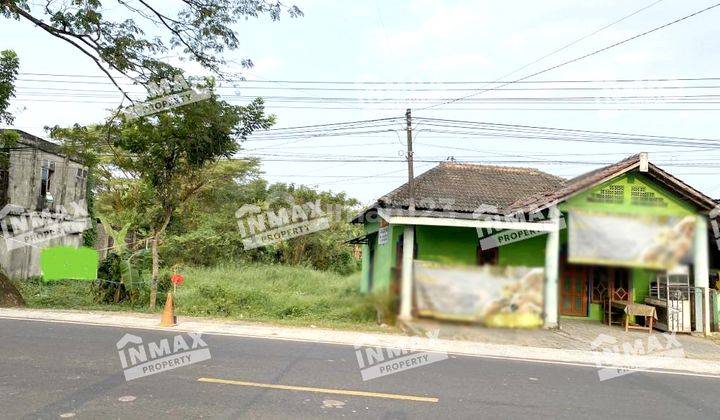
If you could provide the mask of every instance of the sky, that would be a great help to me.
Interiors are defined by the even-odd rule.
[[[241,48],[225,55],[227,72],[240,73],[250,81],[224,85],[219,91],[230,103],[247,104],[254,96],[266,97],[267,110],[277,116],[276,128],[393,118],[377,129],[376,123],[359,123],[352,134],[334,136],[278,135],[282,130],[249,137],[241,156],[260,156],[266,180],[295,183],[348,194],[366,204],[402,184],[406,179],[404,116],[407,107],[413,110],[415,173],[422,173],[443,160],[531,167],[569,178],[642,151],[648,152],[651,161],[708,195],[720,199],[719,148],[711,144],[720,138],[716,122],[720,107],[715,94],[720,84],[717,68],[720,63],[720,7],[607,50],[516,83],[490,85],[480,82],[517,80],[616,43],[712,5],[712,1],[651,0],[615,1],[606,0],[404,1],[297,0],[304,17],[271,22],[268,18],[250,19],[236,24]],[[11,110],[16,116],[14,127],[45,138],[44,126],[97,123],[122,99],[91,61],[68,45],[27,24],[0,18],[0,49],[15,49],[21,61],[20,77]],[[545,130],[540,138],[527,138],[527,129],[515,136],[508,132],[507,125],[515,125],[706,139],[703,147],[680,144],[640,144],[634,136],[624,144],[605,142],[593,133],[575,134],[572,141],[562,141]],[[496,137],[477,130],[477,123],[507,124]],[[167,59],[194,74],[202,72],[196,64],[181,62],[171,53]],[[425,118],[454,120],[444,130]],[[245,71],[237,63],[247,56],[256,64]],[[707,80],[640,81],[646,79],[699,79]],[[620,79],[630,82],[596,82]]]

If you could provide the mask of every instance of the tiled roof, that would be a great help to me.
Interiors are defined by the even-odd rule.
[[[416,177],[415,182],[416,209],[468,212],[472,213],[481,205],[496,206],[499,212],[503,212],[513,203],[538,193],[557,189],[564,182],[563,178],[548,174],[532,168],[509,167],[445,162]],[[407,183],[378,199],[378,207],[393,208],[407,208],[409,204],[408,195],[408,187]]]
[[[628,171],[637,171],[640,164],[641,154],[636,154],[613,164],[586,173],[568,180],[530,168],[494,166],[448,162],[443,163],[416,177],[415,182],[416,210],[430,210],[422,215],[432,217],[448,217],[449,212],[455,212],[452,217],[463,218],[465,213],[471,214],[483,206],[495,206],[499,214],[510,214],[518,212],[528,212],[547,207],[565,200],[571,196]],[[713,208],[717,203],[697,190],[651,163],[648,163],[648,175],[665,187],[697,206],[700,210],[707,211]],[[387,214],[405,215],[408,204],[408,187],[407,183],[384,196],[357,216],[354,221],[359,222],[364,214],[372,209],[381,208],[388,209]],[[492,213],[488,209],[484,208],[483,213]]]

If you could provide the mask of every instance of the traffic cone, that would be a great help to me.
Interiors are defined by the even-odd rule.
[[[167,327],[171,326],[175,326],[177,320],[174,314],[173,298],[173,294],[170,292],[168,292],[166,301],[162,315],[160,325],[161,326]]]

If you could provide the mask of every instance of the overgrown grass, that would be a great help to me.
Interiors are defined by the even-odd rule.
[[[319,271],[307,268],[278,265],[254,265],[246,266],[228,265],[209,268],[190,268],[183,271],[186,281],[178,289],[176,297],[178,313],[195,316],[222,316],[242,319],[277,322],[285,324],[327,326],[376,326],[376,311],[371,301],[358,292],[359,274],[344,276],[331,272]]]
[[[270,322],[278,324],[344,328],[381,329],[376,323],[376,311],[373,299],[359,293],[359,272],[348,276],[296,266],[227,264],[222,266],[185,268],[181,272],[185,278],[184,284],[178,287],[175,301],[177,315],[218,317],[241,320]],[[94,302],[90,283],[79,281],[65,281],[45,283],[37,279],[17,282],[23,296],[30,307],[147,311],[147,301],[143,299],[135,304],[99,304]]]
[[[91,281],[68,280],[45,282],[38,278],[31,279],[14,281],[19,290],[29,307],[42,308],[85,309],[116,311],[147,311],[147,303],[132,305],[125,303],[114,305],[95,303]]]

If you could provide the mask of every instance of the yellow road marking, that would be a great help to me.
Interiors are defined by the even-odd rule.
[[[227,384],[263,388],[298,391],[356,396],[404,400],[437,403],[439,398],[396,394],[380,393],[361,391],[337,389],[332,389],[309,387],[259,383],[202,377],[197,380],[201,382]]]

